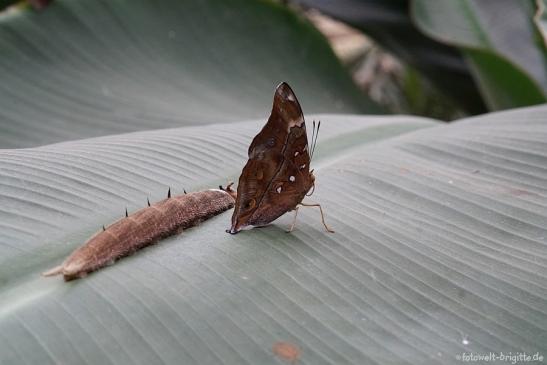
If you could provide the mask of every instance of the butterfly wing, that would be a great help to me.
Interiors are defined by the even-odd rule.
[[[242,228],[249,225],[263,225],[272,221],[289,210],[293,209],[302,199],[313,184],[313,176],[309,171],[309,159],[308,144],[304,117],[299,103],[294,93],[287,83],[282,83],[277,88],[274,95],[274,100],[271,114],[265,126],[253,140],[248,151],[249,159],[243,170],[239,180],[235,209],[232,218],[232,226],[229,232],[236,233]]]
[[[289,141],[294,139],[295,143],[288,143],[285,158],[278,173],[275,176],[255,211],[248,222],[250,225],[257,226],[268,224],[288,211],[293,210],[297,204],[301,202],[314,183],[314,177],[309,171],[309,156],[305,150],[307,143],[304,125],[299,130],[293,130],[289,137]],[[303,130],[304,135],[296,137]]]

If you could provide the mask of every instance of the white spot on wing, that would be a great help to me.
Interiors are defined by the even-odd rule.
[[[276,191],[277,193],[281,193],[282,189],[282,187],[280,186],[278,187],[277,187]]]
[[[293,94],[288,94],[287,99],[294,102],[295,100],[295,98]]]
[[[306,164],[304,164],[300,166],[300,168],[301,170],[305,168],[306,166]]]
[[[295,127],[299,127],[300,128],[304,122],[304,119],[302,115],[301,115],[297,118],[289,121],[288,128],[288,133],[290,133],[291,128]]]
[[[290,182],[294,182],[295,180],[295,176],[290,176],[289,179]]]
[[[298,156],[299,154],[299,152],[297,151],[294,153],[294,157]]]

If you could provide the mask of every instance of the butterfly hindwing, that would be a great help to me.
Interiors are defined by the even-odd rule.
[[[309,172],[309,164],[310,160],[308,152],[306,131],[304,122],[301,127],[293,127],[289,135],[288,142],[285,149],[283,162],[281,166],[249,222],[252,225],[261,225],[266,224],[276,219],[284,213],[293,209],[300,203],[313,184],[314,177]]]

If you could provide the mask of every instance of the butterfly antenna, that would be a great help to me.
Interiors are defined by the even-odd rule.
[[[315,140],[312,140],[312,149],[310,159],[310,161],[313,157],[315,150],[318,137],[319,130],[320,126],[320,120],[317,125],[317,128],[315,132]]]
[[[313,147],[313,143],[315,132],[316,125],[315,123],[315,119],[313,122],[312,132],[312,136],[311,141],[310,150],[308,151],[310,155],[310,159],[311,161],[311,156]]]

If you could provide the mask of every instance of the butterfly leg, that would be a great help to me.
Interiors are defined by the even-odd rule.
[[[293,221],[289,229],[289,230],[285,231],[288,233],[292,232],[295,226],[298,213],[299,206],[298,205],[295,209],[295,213]]]
[[[324,214],[322,208],[320,204],[312,204],[300,203],[301,206],[312,207],[319,207],[321,215],[322,223],[327,231],[331,233],[334,233],[334,230],[330,229],[327,225],[324,218]]]

